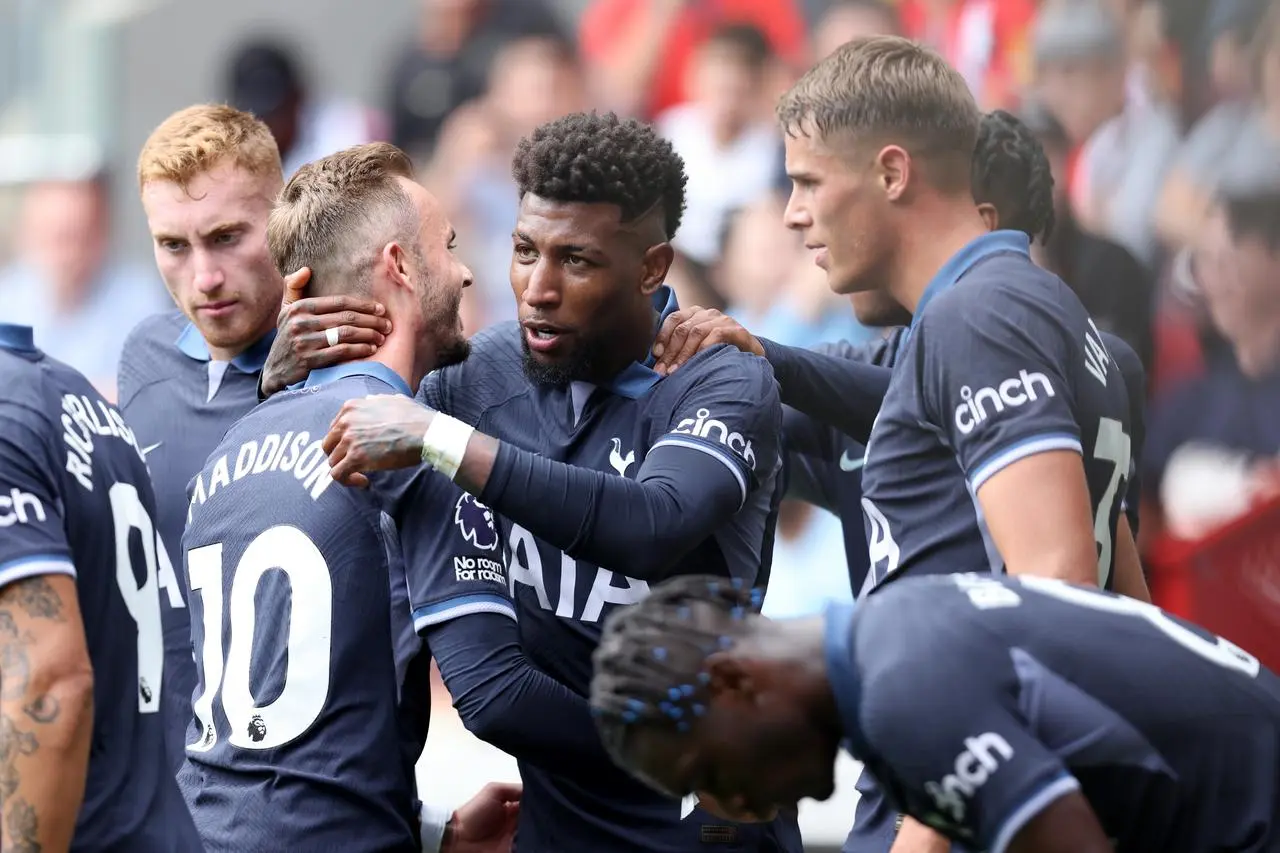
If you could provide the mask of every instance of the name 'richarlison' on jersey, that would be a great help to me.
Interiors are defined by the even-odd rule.
[[[93,491],[93,436],[117,437],[123,440],[142,456],[133,433],[116,410],[100,400],[95,401],[86,396],[68,393],[62,396],[62,413],[63,440],[67,448],[66,470],[88,491]]]
[[[252,440],[246,441],[233,453],[229,452],[221,456],[210,466],[196,476],[192,490],[188,516],[189,522],[196,505],[202,505],[219,490],[248,477],[264,474],[290,474],[310,495],[313,501],[318,499],[333,482],[321,436],[313,439],[308,431],[290,432],[282,434],[269,434],[260,441]]]

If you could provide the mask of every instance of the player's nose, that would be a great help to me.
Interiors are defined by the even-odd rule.
[[[551,264],[539,259],[534,265],[530,272],[528,282],[522,297],[524,302],[531,307],[538,308],[546,308],[558,306],[561,301],[561,283]]]
[[[783,218],[785,226],[790,229],[797,230],[803,230],[813,226],[812,217],[807,208],[797,201],[794,191],[788,199]]]
[[[221,267],[208,256],[202,253],[197,253],[195,258],[194,271],[194,285],[199,292],[206,294],[215,291],[225,283],[225,275]]]

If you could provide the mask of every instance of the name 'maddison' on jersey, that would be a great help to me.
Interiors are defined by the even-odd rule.
[[[1002,853],[1029,822],[1061,797],[1079,790],[1088,801],[1118,853],[1201,853],[1208,850],[1269,851],[1280,849],[1280,740],[1280,680],[1245,650],[1145,603],[1093,589],[1040,578],[958,574],[895,582],[851,610],[837,609],[828,614],[827,656],[838,705],[854,756],[864,760],[895,806],[972,849]],[[889,634],[905,642],[884,643]]]
[[[612,608],[634,604],[648,594],[650,582],[689,572],[737,577],[756,585],[767,581],[778,487],[781,406],[768,362],[723,346],[703,351],[667,378],[636,362],[609,385],[539,386],[523,374],[519,327],[501,323],[474,337],[470,359],[431,374],[424,383],[418,399],[514,447],[571,470],[524,472],[510,479],[511,488],[527,495],[533,473],[563,477],[562,499],[500,504],[488,488],[483,496],[493,508],[519,622],[522,649],[539,668],[581,696],[589,695],[592,653],[598,644],[602,622]],[[762,825],[725,823],[699,808],[688,814],[678,802],[659,796],[618,769],[586,776],[564,769],[554,773],[524,761],[519,768],[524,785],[519,832],[521,850],[594,850],[600,853],[679,853],[705,844],[755,850],[799,851],[801,842],[793,817]],[[639,493],[641,487],[677,493],[689,508],[675,521],[654,512],[606,512],[600,505]],[[523,511],[519,518],[509,512],[513,504]]]
[[[172,567],[154,526],[155,504],[147,471],[134,435],[119,414],[79,373],[36,350],[27,329],[0,324],[0,384],[6,391],[0,406],[0,587],[29,582],[41,575],[73,575],[91,664],[94,672],[93,742],[86,788],[71,849],[79,851],[127,850],[150,853],[198,851],[201,846],[165,756],[161,698],[166,689],[160,611],[160,600],[174,584]],[[5,687],[21,696],[21,673],[5,664]],[[15,634],[1,638],[5,644],[26,642]],[[15,832],[11,812],[6,834]],[[16,834],[5,840],[21,844]]]
[[[1034,265],[1026,253],[1026,236],[997,231],[970,244],[932,283],[902,348],[886,398],[871,435],[863,478],[863,505],[871,567],[866,590],[899,573],[920,574],[985,569],[1003,573],[1004,565],[988,536],[976,495],[985,483],[1006,467],[1037,453],[1063,450],[1081,454],[1094,515],[1099,584],[1109,587],[1114,563],[1113,541],[1131,470],[1130,408],[1126,384],[1099,332],[1074,294],[1058,278]]]
[[[403,380],[378,365],[364,364],[313,372],[306,387],[275,396],[233,426],[194,481],[184,545],[199,682],[181,782],[207,850],[330,849],[407,851],[420,850],[413,769],[425,735],[402,707],[394,640],[410,628],[411,609],[393,595],[391,584],[408,585],[408,597],[423,620],[434,605],[453,604],[479,588],[487,605],[511,612],[493,530],[481,505],[463,500],[454,485],[426,470],[375,474],[370,489],[352,489],[334,484],[320,443],[344,401],[359,396],[409,391]]]

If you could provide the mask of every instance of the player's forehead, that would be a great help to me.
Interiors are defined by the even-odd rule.
[[[420,228],[424,236],[447,241],[453,232],[452,226],[442,205],[436,197],[417,181],[401,176],[397,181],[410,200],[419,217]]]
[[[606,252],[615,245],[624,228],[621,218],[621,209],[616,205],[604,203],[566,202],[550,200],[526,192],[521,201],[515,231],[518,238],[530,242],[543,251],[555,248],[580,248]]]
[[[279,190],[278,182],[270,178],[255,174],[231,162],[224,162],[194,175],[184,184],[169,180],[151,180],[141,189],[142,202],[152,231],[179,234],[200,233],[230,222],[259,226],[265,226],[274,196]]]
[[[811,179],[850,170],[846,160],[847,146],[836,140],[830,140],[818,133],[814,128],[802,127],[784,135],[785,168],[788,176],[794,179],[807,178]]]

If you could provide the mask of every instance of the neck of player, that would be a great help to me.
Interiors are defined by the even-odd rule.
[[[415,340],[415,336],[407,327],[402,331],[399,326],[395,326],[382,345],[367,361],[377,362],[387,367],[404,379],[411,389],[416,391],[423,378],[436,367],[438,348],[433,340],[424,340],[420,343]],[[424,337],[430,337],[424,332]]]
[[[922,200],[913,207],[910,226],[901,230],[897,267],[892,273],[890,292],[897,302],[913,314],[932,280],[946,263],[969,243],[988,232],[984,221],[970,198],[935,198],[929,201]]]
[[[658,328],[657,324],[659,316],[656,311],[648,310],[643,319],[637,318],[636,322],[618,330],[612,337],[617,341],[617,345],[608,349],[602,356],[592,372],[596,374],[592,380],[595,384],[607,384],[634,362],[644,363],[649,356]]]

